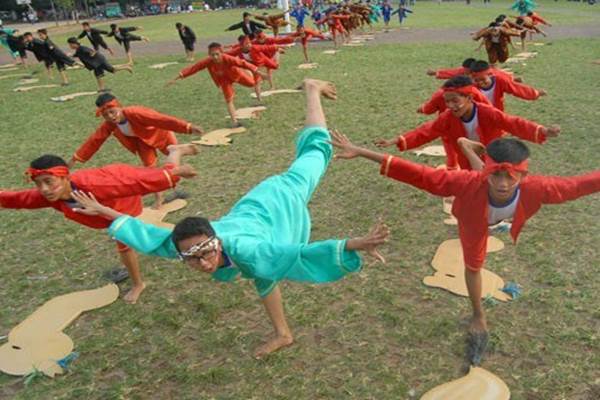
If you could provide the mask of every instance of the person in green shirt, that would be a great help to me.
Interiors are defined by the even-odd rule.
[[[104,216],[113,220],[108,232],[113,238],[143,253],[169,258],[179,258],[195,270],[210,274],[218,281],[231,281],[240,275],[253,280],[275,330],[275,335],[256,350],[255,356],[259,358],[294,343],[292,333],[286,321],[278,282],[284,280],[313,283],[324,283],[337,281],[349,273],[359,271],[363,265],[359,251],[363,251],[380,261],[386,262],[376,248],[388,240],[389,228],[379,222],[363,237],[339,240],[333,239],[310,242],[311,222],[307,206],[330,162],[333,152],[330,136],[321,104],[321,96],[335,100],[337,96],[335,86],[330,82],[308,79],[303,82],[307,105],[306,121],[296,140],[296,158],[286,172],[266,179],[239,200],[227,215],[215,221],[199,217],[188,217],[179,222],[172,231],[151,225],[103,206],[87,193],[73,193],[82,206],[78,212]]]

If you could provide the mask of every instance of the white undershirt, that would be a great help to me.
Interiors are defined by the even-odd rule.
[[[477,108],[478,107],[474,106],[473,111],[474,109],[472,118],[468,121],[466,122],[462,120],[461,121],[467,133],[467,137],[471,140],[476,141],[481,141],[477,132],[478,128],[478,123]]]
[[[520,189],[518,188],[511,202],[503,206],[499,207],[495,206],[488,202],[488,225],[494,225],[502,221],[512,219],[516,210],[520,195]]]
[[[249,52],[247,53],[243,52],[241,53],[243,58],[247,61],[251,62],[252,60],[251,56]]]
[[[127,120],[123,123],[118,123],[118,126],[122,133],[126,136],[130,137],[134,137],[136,136],[133,131],[128,121]]]
[[[496,82],[494,78],[492,78],[492,84],[490,88],[486,89],[480,89],[481,91],[486,97],[490,102],[493,105],[495,105],[494,100],[494,96],[496,84]]]

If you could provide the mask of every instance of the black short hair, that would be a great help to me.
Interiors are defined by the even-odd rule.
[[[248,12],[244,12],[243,14],[243,18],[250,16],[252,15]]]
[[[34,169],[39,169],[41,170],[59,166],[68,166],[65,160],[58,156],[54,155],[47,154],[37,158],[30,163],[30,167]]]
[[[467,58],[463,61],[462,66],[464,68],[468,68],[470,69],[471,64],[476,61],[474,58]]]
[[[478,60],[471,64],[470,70],[473,72],[480,72],[488,70],[490,67],[489,63],[483,60]]]
[[[95,103],[97,107],[101,107],[105,104],[117,98],[115,96],[109,93],[103,93],[99,95],[96,100]]]
[[[527,16],[531,16],[534,14],[532,13],[534,12],[530,11],[528,13],[527,11]]]
[[[215,232],[207,219],[202,217],[187,217],[175,224],[172,234],[172,240],[177,250],[179,251],[178,243],[188,238],[201,235],[205,235],[209,237],[215,236]]]
[[[519,24],[519,25],[524,23],[524,19],[522,17],[518,17],[515,22],[517,23],[515,24]]]
[[[444,88],[459,88],[471,85],[473,84],[473,82],[471,78],[467,76],[463,75],[458,75],[446,81],[443,85]]]
[[[38,29],[37,32],[40,33],[47,35],[47,29],[41,28],[43,29]]]
[[[91,24],[89,22],[85,21],[81,23],[83,24],[81,25],[88,26]]]
[[[117,26],[117,25],[113,23],[114,24],[110,24],[110,27],[113,31]]]
[[[71,44],[75,44],[80,45],[80,44],[77,38],[75,37],[71,37],[67,39],[67,43]]]
[[[496,163],[508,162],[513,164],[517,164],[529,158],[530,152],[527,146],[519,140],[512,138],[500,138],[494,140],[486,146],[486,154],[493,159]]]
[[[504,14],[501,14],[495,19],[498,20],[502,21],[508,17]]]
[[[25,36],[32,36],[33,35],[32,32],[28,32],[30,31],[26,32],[22,35]]]
[[[210,50],[216,48],[220,48],[223,46],[219,43],[217,42],[213,42],[209,44],[208,49]]]
[[[239,41],[237,42],[242,42],[244,39],[245,41],[246,35],[239,35],[237,39]]]
[[[175,24],[176,28],[181,28],[182,27],[182,23],[178,22]]]
[[[490,28],[500,27],[500,23],[493,21],[495,22],[491,22],[488,26]]]

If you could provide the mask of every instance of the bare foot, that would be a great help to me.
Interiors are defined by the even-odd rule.
[[[132,288],[123,298],[124,301],[130,304],[135,304],[146,286],[144,283],[139,284],[141,285],[137,285],[133,287]]]
[[[182,156],[192,155],[194,155],[198,154],[199,150],[197,146],[193,144],[188,144],[168,145],[167,149],[169,153],[175,152],[179,152]]]
[[[329,99],[336,100],[337,98],[337,92],[336,88],[334,84],[330,82],[314,79],[305,79],[302,86],[304,90],[308,90],[310,88],[315,88],[325,97]]]
[[[258,348],[255,352],[254,355],[255,358],[260,359],[267,355],[272,353],[278,350],[292,345],[294,341],[292,336],[282,336],[278,335],[273,338],[269,340]]]

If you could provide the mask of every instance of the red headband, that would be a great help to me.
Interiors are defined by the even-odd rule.
[[[446,93],[459,93],[469,97],[469,95],[473,96],[474,92],[474,88],[471,84],[466,86],[458,87],[444,87],[442,88],[445,94]]]
[[[58,177],[64,177],[69,176],[69,171],[68,167],[64,166],[57,166],[45,169],[41,169],[29,168],[27,169],[25,174],[29,177],[30,180],[34,180],[37,177],[43,175],[50,175]]]
[[[486,70],[475,72],[471,71],[471,76],[474,78],[483,78],[489,76],[491,72],[491,68],[484,69]]]
[[[249,37],[247,36],[245,36],[241,43],[242,46],[251,44],[251,41]]]
[[[96,112],[96,117],[98,117],[102,115],[104,111],[105,111],[111,108],[121,107],[121,105],[118,101],[117,99],[113,99],[99,107],[97,107]]]
[[[528,160],[525,160],[517,164],[506,162],[499,163],[495,161],[487,155],[485,157],[485,166],[483,172],[483,176],[486,177],[498,171],[502,170],[506,170],[512,178],[518,178],[517,173],[526,173],[528,170]]]

